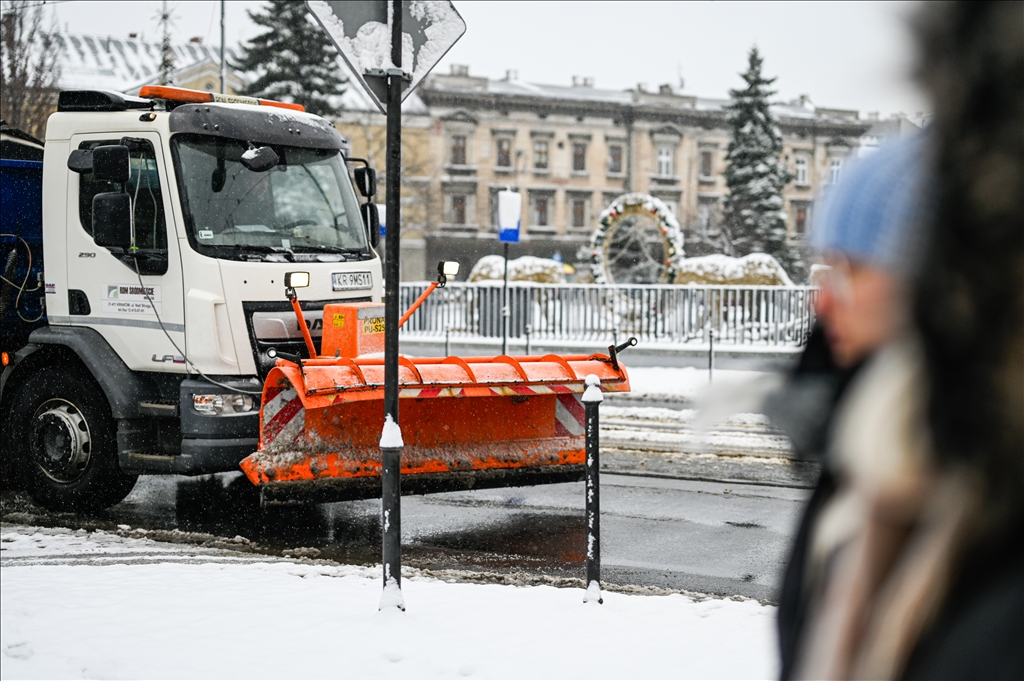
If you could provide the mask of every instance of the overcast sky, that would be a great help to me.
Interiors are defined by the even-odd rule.
[[[929,108],[909,76],[914,48],[907,21],[919,7],[916,2],[514,2],[454,0],[469,29],[437,68],[447,72],[450,63],[468,64],[472,74],[501,78],[507,69],[517,69],[521,79],[531,82],[569,85],[573,75],[594,77],[597,87],[624,89],[643,82],[653,89],[663,82],[678,85],[681,76],[686,93],[707,97],[722,97],[742,83],[737,74],[745,68],[748,49],[756,44],[763,55],[765,74],[777,77],[778,98],[788,100],[807,93],[818,106],[876,111],[884,116],[901,111],[912,115]],[[71,0],[46,4],[60,26],[74,32],[123,36],[136,31],[153,40],[157,37],[156,15],[160,1],[109,2]],[[219,44],[219,2],[212,0],[172,1],[175,41],[201,36],[207,44]],[[232,1],[227,2],[227,41],[230,45],[256,36],[258,27],[247,18],[246,10],[259,9],[264,2]]]

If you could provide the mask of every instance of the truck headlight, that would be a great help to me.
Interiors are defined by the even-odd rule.
[[[253,411],[255,405],[252,396],[237,394],[195,394],[193,398],[193,406],[198,413],[215,416],[241,414]]]

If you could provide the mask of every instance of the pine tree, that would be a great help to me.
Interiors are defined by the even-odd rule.
[[[303,104],[309,112],[323,116],[338,116],[342,108],[336,104],[337,97],[344,93],[346,80],[341,69],[337,51],[324,31],[308,18],[305,3],[292,0],[271,0],[263,12],[248,11],[250,19],[267,30],[251,40],[243,47],[240,61],[234,65],[235,69],[256,74],[257,78],[244,89],[244,94],[271,99]]]
[[[746,83],[745,89],[729,90],[733,102],[726,107],[732,130],[732,139],[728,148],[725,176],[729,192],[724,201],[723,220],[723,246],[734,255],[743,256],[756,251],[774,256],[795,280],[803,279],[804,266],[797,249],[788,244],[782,190],[794,177],[781,161],[782,137],[770,109],[769,98],[776,92],[768,89],[776,79],[763,78],[761,73],[762,59],[754,46],[750,51],[748,69],[740,75]]]

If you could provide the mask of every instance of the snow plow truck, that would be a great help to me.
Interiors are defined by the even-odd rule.
[[[346,141],[330,123],[292,104],[149,85],[137,97],[97,90],[61,91],[42,144],[10,129],[3,134],[0,311],[1,318],[0,431],[5,480],[17,479],[42,506],[66,511],[112,506],[129,494],[139,474],[200,475],[242,469],[268,503],[313,502],[372,497],[379,494],[383,385],[382,267],[375,249],[379,232],[371,202],[376,184],[373,168],[352,157]],[[583,472],[583,409],[579,400],[588,373],[600,377],[603,390],[629,390],[628,377],[612,352],[608,355],[400,358],[401,419],[406,445],[402,468],[404,494],[582,479]]]

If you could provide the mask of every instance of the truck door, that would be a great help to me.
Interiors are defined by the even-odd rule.
[[[73,324],[92,327],[101,333],[130,368],[141,371],[184,372],[184,361],[167,336],[184,349],[184,321],[180,257],[175,232],[167,223],[173,215],[169,199],[167,166],[163,157],[159,135],[155,133],[134,133],[130,144],[131,180],[126,188],[132,197],[135,243],[139,250],[137,256],[97,246],[92,237],[92,199],[97,194],[121,189],[114,183],[98,180],[90,173],[69,173],[67,231],[69,310]],[[73,135],[70,149],[86,149],[105,144],[118,144],[121,140],[109,133]]]

